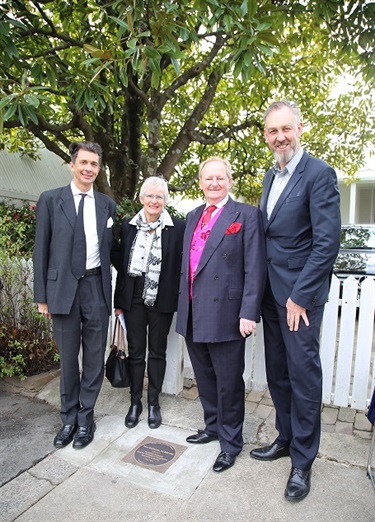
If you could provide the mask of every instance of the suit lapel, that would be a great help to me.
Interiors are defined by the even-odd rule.
[[[95,203],[96,211],[97,229],[98,241],[100,245],[101,243],[105,228],[106,228],[108,217],[108,208],[106,202],[106,200],[102,198],[101,194],[95,191],[94,192]]]
[[[224,207],[222,213],[218,218],[208,237],[199,262],[196,274],[197,274],[201,271],[220,244],[225,234],[226,229],[236,220],[239,214],[236,210],[234,201],[230,198]]]
[[[73,230],[74,230],[75,226],[76,218],[76,210],[73,196],[72,191],[70,185],[63,188],[61,194],[61,208]]]
[[[184,258],[183,265],[184,263],[183,269],[187,279],[188,279],[189,270],[190,264],[190,255],[189,257],[191,243],[194,232],[199,220],[205,206],[206,205],[201,205],[195,209],[190,212],[188,218],[186,222],[186,226],[184,235],[183,246],[183,252],[188,254]]]
[[[266,173],[264,180],[262,194],[260,204],[260,209],[262,214],[263,220],[264,229],[268,228],[267,227],[268,222],[267,215],[267,203],[270,191],[274,177],[273,168]]]
[[[267,223],[267,228],[275,218],[279,210],[297,183],[299,183],[302,177],[302,174],[304,170],[308,156],[308,155],[305,151],[302,157],[294,172],[283,191],[280,196],[275,206]],[[265,216],[266,214],[266,208],[265,210]]]

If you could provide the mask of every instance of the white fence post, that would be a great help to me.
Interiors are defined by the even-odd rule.
[[[256,391],[264,391],[267,386],[265,366],[265,357],[264,340],[263,325],[262,320],[257,326],[256,330],[255,343],[254,366],[253,378],[252,385],[252,389]]]
[[[372,344],[374,328],[375,292],[375,280],[371,278],[367,278],[361,285],[361,289],[360,304],[358,322],[358,329],[356,347],[354,373],[352,397],[351,407],[358,409],[365,410],[369,389],[370,370],[371,362]]]
[[[335,387],[334,404],[338,406],[348,407],[350,405],[349,396],[353,349],[357,303],[357,281],[353,276],[349,276],[344,282],[343,287],[340,328],[339,343],[337,361]]]
[[[323,371],[323,392],[322,399],[324,404],[330,404],[332,397],[332,391],[334,376],[334,367],[336,350],[339,297],[340,283],[339,279],[335,276],[332,277],[328,302],[325,307],[321,330],[320,351],[321,362]]]
[[[166,360],[167,363],[165,376],[162,389],[163,392],[169,394],[176,395],[183,390],[183,384],[184,374],[183,370],[184,366],[184,338],[175,332],[176,320],[176,313],[174,316],[168,337],[167,343]]]

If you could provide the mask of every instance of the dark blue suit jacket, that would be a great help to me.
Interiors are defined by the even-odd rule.
[[[340,239],[340,200],[335,171],[324,162],[304,152],[300,162],[277,202],[269,220],[267,218],[266,205],[274,174],[272,169],[266,173],[263,184],[263,191],[260,206],[263,216],[266,241],[268,276],[273,294],[279,305],[285,306],[288,299],[309,310],[315,305],[324,305],[327,300],[329,289],[330,274],[339,249]]]
[[[193,341],[208,343],[230,341],[242,339],[239,329],[239,319],[243,318],[259,322],[261,298],[263,294],[266,272],[264,235],[260,210],[247,204],[236,202],[229,198],[214,226],[206,242],[197,270],[193,288],[192,310],[193,324]],[[186,337],[189,312],[189,266],[190,246],[193,234],[205,205],[201,205],[187,215],[184,241],[176,331]],[[240,230],[232,234],[225,234],[229,226],[236,222],[241,224]]]
[[[53,314],[69,314],[78,286],[78,282],[71,271],[71,261],[76,213],[71,187],[69,185],[42,193],[37,204],[37,225],[33,259],[34,263],[34,298],[35,302],[48,304],[48,311]],[[101,269],[102,284],[107,307],[110,315],[112,306],[110,265],[111,261],[111,250],[114,242],[112,225],[115,215],[116,206],[114,201],[104,194],[94,191]]]

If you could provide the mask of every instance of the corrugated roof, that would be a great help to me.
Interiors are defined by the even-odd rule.
[[[43,191],[67,185],[69,184],[72,178],[72,174],[69,166],[60,158],[55,154],[44,148],[38,151],[40,159],[34,160],[27,156],[16,153],[10,153],[4,150],[0,151],[0,199],[5,199],[24,200],[32,202],[36,202]]]

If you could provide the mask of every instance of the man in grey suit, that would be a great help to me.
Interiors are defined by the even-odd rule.
[[[331,270],[338,252],[340,239],[340,202],[335,171],[324,162],[311,156],[301,148],[300,139],[303,129],[298,106],[287,101],[279,101],[272,104],[265,113],[265,138],[276,159],[275,166],[265,174],[261,203],[266,239],[268,278],[262,309],[265,343],[267,380],[276,411],[276,428],[279,434],[276,440],[269,446],[252,450],[251,457],[261,460],[271,460],[290,455],[292,466],[285,492],[285,498],[290,501],[300,501],[309,494],[311,481],[311,467],[319,449],[322,384],[322,374],[319,353],[319,337],[325,302],[328,296]]]
[[[92,142],[79,142],[70,144],[71,164],[73,179],[70,185],[42,193],[37,204],[37,220],[34,253],[34,299],[38,304],[39,312],[52,319],[55,340],[59,351],[61,369],[60,386],[62,427],[54,439],[55,448],[62,448],[73,440],[73,447],[77,449],[85,448],[93,439],[95,430],[94,407],[102,384],[104,373],[104,358],[112,296],[110,267],[111,261],[111,250],[114,244],[113,223],[116,208],[114,201],[104,194],[93,191],[93,184],[100,170],[102,158],[101,146]],[[79,367],[79,353],[82,344],[82,376]]]
[[[177,319],[177,332],[184,336],[192,363],[204,412],[205,429],[187,438],[188,443],[202,444],[219,439],[221,450],[212,469],[217,472],[225,471],[233,465],[243,446],[242,432],[245,405],[243,373],[244,363],[245,340],[254,330],[260,314],[260,305],[265,283],[265,243],[260,210],[247,204],[235,202],[228,194],[232,181],[231,167],[227,160],[211,157],[201,164],[199,169],[200,187],[204,193],[207,203],[187,214],[185,231]]]

